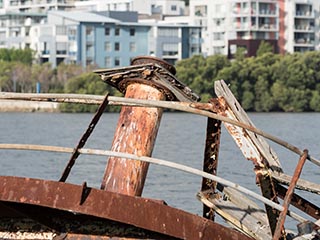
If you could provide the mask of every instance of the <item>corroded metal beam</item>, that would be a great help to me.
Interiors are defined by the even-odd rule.
[[[203,171],[211,174],[216,175],[217,171],[220,142],[221,132],[221,121],[212,118],[208,118],[207,121],[206,140],[204,154],[204,158]],[[203,177],[201,191],[209,195],[213,195],[215,193],[216,189],[217,182],[211,180]],[[213,209],[204,204],[203,207],[203,217],[214,220],[214,213]],[[215,103],[216,99],[211,99],[210,102],[213,106],[217,106],[213,103]]]
[[[49,217],[48,213],[53,211],[63,215],[67,214],[73,218],[80,219],[86,216],[94,217],[111,220],[120,223],[125,223],[134,227],[150,231],[155,233],[162,234],[168,238],[189,239],[213,239],[229,239],[240,240],[249,238],[238,232],[193,214],[188,213],[181,210],[170,207],[158,201],[144,198],[131,196],[75,185],[67,183],[26,178],[12,177],[6,177],[2,176],[0,179],[0,203],[8,204],[19,211],[19,209],[33,206],[31,213],[37,212],[37,215],[43,215]],[[9,216],[5,217],[10,217],[10,211],[8,211]]]

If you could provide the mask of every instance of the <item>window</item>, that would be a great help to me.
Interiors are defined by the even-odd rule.
[[[110,35],[110,29],[111,28],[107,27],[105,29],[105,35],[108,36]]]
[[[114,47],[115,52],[116,51],[120,51],[120,43],[119,42],[115,42]]]
[[[106,58],[105,56],[105,67],[110,68],[111,66],[111,57],[107,56]]]
[[[163,55],[167,55],[172,56],[178,55],[178,50],[179,48],[178,43],[164,43],[163,46]]]
[[[213,40],[223,40],[224,38],[224,33],[218,32],[217,33],[213,33]]]
[[[130,42],[129,48],[130,52],[135,52],[136,50],[136,43],[134,42]]]
[[[178,28],[159,28],[159,36],[174,37],[178,37],[179,33]]]
[[[56,45],[56,54],[66,54],[67,52],[67,43],[65,42],[57,42]]]
[[[91,26],[87,26],[86,29],[86,35],[91,35],[93,32],[93,27]]]
[[[116,28],[115,31],[115,36],[119,36],[120,34],[120,28]]]
[[[120,58],[119,57],[115,57],[114,62],[114,66],[120,66]]]
[[[130,30],[130,36],[135,36],[135,30],[136,29],[132,28]]]
[[[175,5],[171,5],[171,11],[177,11],[177,6]]]
[[[111,50],[111,43],[109,42],[105,42],[105,51],[110,52]]]

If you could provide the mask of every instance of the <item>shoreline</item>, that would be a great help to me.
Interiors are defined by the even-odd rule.
[[[0,112],[60,112],[59,109],[59,103],[53,102],[44,102],[15,100],[16,101],[8,100],[0,100]]]

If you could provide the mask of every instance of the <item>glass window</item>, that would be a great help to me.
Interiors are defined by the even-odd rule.
[[[178,37],[179,36],[179,32],[178,28],[159,28],[159,36],[175,37]]]
[[[111,67],[111,57],[107,56],[106,58],[105,56],[105,67],[108,67],[106,68]]]
[[[116,51],[120,51],[120,43],[119,42],[115,42],[114,47],[115,52]]]
[[[114,62],[114,66],[120,66],[120,57],[115,57]]]
[[[105,51],[110,52],[111,50],[111,43],[109,42],[105,42]]]
[[[86,35],[89,35],[93,34],[93,27],[91,26],[87,26],[86,29]]]
[[[120,28],[116,28],[115,31],[115,36],[119,36],[120,34]]]
[[[167,55],[172,56],[178,55],[178,51],[179,47],[177,43],[164,43],[163,46],[163,55]]]
[[[135,52],[136,50],[136,43],[134,42],[130,42],[130,47],[129,45],[130,52]]]
[[[105,29],[105,35],[108,36],[110,35],[110,29],[111,28],[107,27]]]
[[[130,36],[135,36],[135,30],[136,29],[132,28],[130,30]]]

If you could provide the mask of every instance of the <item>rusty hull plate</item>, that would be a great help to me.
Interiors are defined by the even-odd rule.
[[[188,239],[250,239],[239,232],[223,226],[198,216],[168,206],[158,201],[139,197],[134,197],[106,191],[86,187],[86,185],[80,186],[67,183],[44,180],[25,178],[6,176],[0,176],[0,218],[1,216],[1,206],[9,203],[11,207],[20,206],[14,211],[18,211],[29,206],[36,208],[56,210],[84,218],[85,216],[111,220],[165,235],[169,238]],[[41,221],[41,214],[46,215],[46,211],[38,211],[38,217],[37,221]],[[12,214],[15,214],[13,210]]]

